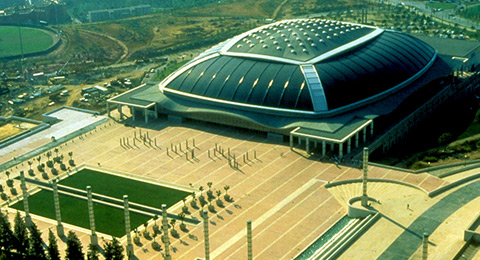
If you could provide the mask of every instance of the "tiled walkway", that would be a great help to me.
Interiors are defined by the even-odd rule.
[[[246,259],[247,254],[246,241],[246,222],[249,218],[253,224],[253,253],[256,259],[291,259],[300,252],[346,213],[346,207],[343,199],[324,187],[327,182],[361,178],[362,172],[358,169],[321,162],[318,157],[310,157],[300,150],[290,151],[288,144],[280,144],[267,140],[262,134],[243,132],[238,129],[198,123],[175,125],[160,119],[147,125],[139,123],[135,128],[112,122],[101,125],[94,130],[68,142],[59,149],[62,154],[73,152],[76,164],[86,163],[180,185],[206,188],[208,182],[213,182],[213,190],[220,190],[224,194],[224,185],[230,185],[228,193],[236,200],[232,203],[226,202],[224,208],[216,206],[216,214],[210,213],[210,247],[212,259]],[[188,233],[179,230],[180,239],[172,238],[172,251],[173,259],[193,259],[204,256],[203,227],[199,226],[188,226]],[[426,174],[412,175],[384,168],[370,167],[369,176],[373,178],[393,179],[417,185],[428,191],[448,183]],[[138,259],[161,259],[161,251],[152,250],[152,239],[147,239],[141,236],[142,246],[135,245],[135,254]],[[213,151],[216,145],[226,153],[235,154],[240,166],[238,170],[230,167],[228,161],[218,153],[214,156]],[[133,144],[134,137],[140,135],[140,130],[144,136],[147,132],[153,142],[144,144],[138,140]],[[54,228],[54,222],[45,222],[38,220],[46,241],[48,228]],[[89,235],[79,232],[86,249]],[[193,217],[200,218],[198,210],[189,207]],[[398,186],[392,185],[378,189],[386,192]],[[186,159],[186,140],[190,149]],[[172,209],[172,213],[180,213],[180,208]],[[172,152],[172,146],[176,147],[178,153]],[[128,147],[122,143],[128,139]],[[391,206],[385,200],[384,207]],[[190,155],[193,148],[195,159]],[[377,250],[385,250],[388,245]],[[18,168],[28,169],[27,165]],[[149,197],[157,194],[144,194]]]

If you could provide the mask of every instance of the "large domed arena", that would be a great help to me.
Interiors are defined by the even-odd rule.
[[[374,27],[343,22],[310,19],[282,21],[255,29],[235,37],[212,48],[172,75],[160,84],[160,90],[168,96],[187,99],[193,102],[234,109],[253,111],[257,113],[280,113],[292,116],[325,116],[347,111],[382,98],[408,85],[427,71],[435,61],[436,53],[434,49],[421,41],[406,34],[384,30]]]
[[[452,68],[446,59],[427,43],[408,34],[355,23],[317,19],[296,19],[276,22],[259,27],[227,40],[207,50],[170,75],[157,85],[143,86],[113,98],[108,102],[120,105],[130,105],[133,116],[142,110],[146,120],[152,116],[167,115],[169,120],[176,122],[191,119],[266,132],[271,139],[283,140],[286,135],[290,138],[290,146],[297,139],[299,143],[306,143],[306,151],[310,151],[310,143],[322,145],[322,155],[334,150],[340,157],[374,137],[373,124],[378,117],[389,117],[406,100],[428,83],[451,74]]]

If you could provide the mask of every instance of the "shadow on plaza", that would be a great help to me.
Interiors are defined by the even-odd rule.
[[[202,121],[184,118],[183,122],[179,123],[168,121],[167,117],[162,115],[157,119],[151,119],[148,124],[141,120],[134,120],[131,118],[120,120],[111,118],[116,122],[125,126],[134,128],[139,127],[159,131],[164,129],[169,126],[174,127],[184,127],[225,137],[241,139],[247,139],[250,141],[258,141],[270,143],[277,143],[279,142],[267,139],[266,132],[237,127]],[[285,140],[283,143],[286,144]]]
[[[423,240],[423,234],[419,234],[415,232],[407,227],[404,226],[398,222],[382,213],[380,213],[382,217],[399,227],[403,229],[404,231],[409,233],[420,240]],[[431,241],[428,241],[429,244],[435,246],[437,245]],[[370,209],[374,209],[372,206]]]

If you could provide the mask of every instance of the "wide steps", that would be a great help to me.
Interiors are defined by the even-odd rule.
[[[353,221],[346,226],[341,230],[327,243],[318,250],[310,259],[319,260],[324,260],[337,259],[344,251],[349,246],[362,234],[366,231],[371,224],[378,219],[379,215],[377,212],[377,214],[368,216],[363,219],[357,219]]]

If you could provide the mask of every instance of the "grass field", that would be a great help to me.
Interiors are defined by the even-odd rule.
[[[441,8],[446,10],[450,9],[454,9],[458,6],[455,4],[451,3],[433,2],[431,3],[426,3],[427,6],[432,8],[439,9]]]
[[[95,223],[97,232],[108,234],[117,237],[121,237],[125,235],[124,210],[94,203]],[[89,222],[87,200],[80,199],[65,195],[59,194],[59,198],[61,209],[62,222],[89,229]],[[31,213],[55,220],[56,219],[53,198],[53,194],[51,191],[43,190],[29,197],[29,208]],[[134,229],[141,225],[150,219],[151,217],[132,212],[130,212],[131,228]],[[24,210],[22,201],[10,206],[12,208],[19,210]]]
[[[59,184],[83,190],[88,186],[92,186],[92,192],[101,194],[122,200],[124,195],[129,195],[129,201],[157,208],[161,208],[161,204],[166,204],[168,208],[189,195],[191,193],[161,186],[112,175],[88,169],[83,169],[77,173],[59,182]]]
[[[479,20],[480,18],[480,6],[473,6],[475,7],[471,7],[465,10],[464,12],[460,13],[460,15],[466,18],[470,19]]]
[[[44,30],[33,28],[26,27],[22,27],[21,30],[23,46],[23,50],[24,54],[36,52],[43,51],[47,49],[53,44],[53,40],[50,34]],[[0,26],[0,57],[10,56],[17,55],[21,54],[20,44],[19,31],[18,27],[12,26]]]

